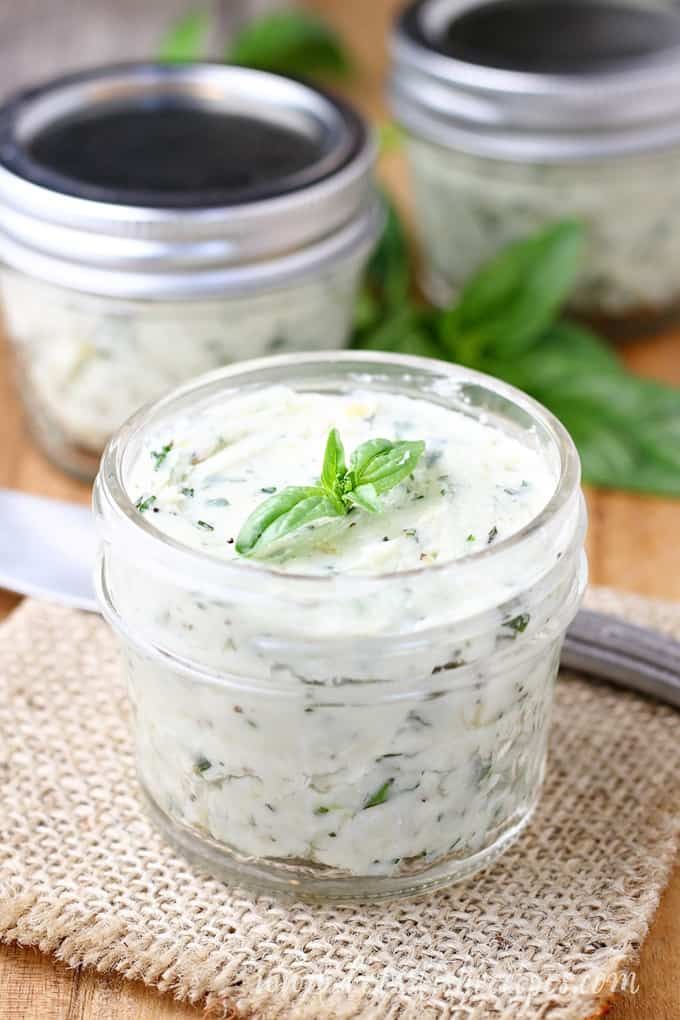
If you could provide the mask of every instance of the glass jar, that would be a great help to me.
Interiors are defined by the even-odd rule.
[[[561,218],[579,219],[587,229],[587,253],[573,296],[573,310],[616,335],[632,334],[664,322],[680,305],[680,180],[680,12],[670,4],[650,4],[645,0],[539,3],[470,3],[459,0],[423,0],[408,7],[397,26],[393,41],[392,107],[405,132],[425,261],[423,286],[431,300],[442,305],[452,300],[470,276],[503,246]]]
[[[340,353],[277,357],[233,367],[191,383],[130,420],[107,447],[95,487],[94,503],[99,537],[98,593],[103,613],[120,638],[132,698],[138,774],[144,797],[161,831],[181,851],[219,877],[263,889],[316,899],[380,898],[413,893],[465,878],[493,860],[526,826],[536,805],[544,770],[553,687],[564,633],[577,609],[585,583],[584,512],[576,450],[563,428],[546,410],[512,387],[474,372],[432,360],[368,353]],[[189,411],[191,416],[276,382],[303,391],[338,393],[356,387],[417,396],[490,422],[538,450],[555,483],[552,497],[541,513],[513,536],[459,560],[391,574],[319,576],[280,573],[261,563],[222,560],[182,545],[153,528],[151,514],[137,513],[127,490],[131,472],[151,433]]]
[[[32,429],[51,458],[69,471],[91,478],[108,437],[137,408],[194,375],[245,358],[281,351],[343,347],[348,337],[360,275],[383,219],[373,184],[374,147],[364,122],[346,105],[304,84],[262,72],[216,65],[122,65],[67,76],[11,98],[0,111],[0,281],[7,331],[16,354],[19,382]]]

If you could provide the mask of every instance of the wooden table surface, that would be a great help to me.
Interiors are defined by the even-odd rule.
[[[0,1020],[195,1020],[201,1013],[200,1009],[184,1006],[141,985],[87,971],[73,971],[37,951],[0,945]],[[592,582],[652,596],[680,599],[680,503],[611,492],[588,493],[590,520],[588,547]],[[639,993],[617,997],[611,1008],[610,1020],[673,1020],[680,1017],[680,981],[677,974],[680,955],[680,865],[679,861],[642,950],[638,971]],[[4,344],[0,342],[0,485],[60,498],[87,501],[89,488],[63,475],[45,460],[29,439],[9,377],[9,360]],[[385,62],[384,38],[389,19],[398,4],[393,0],[313,0],[309,5],[320,10],[343,31],[357,57],[359,70],[347,93],[371,116],[383,116],[381,93]],[[624,354],[630,366],[638,372],[680,384],[680,329],[627,347]],[[387,158],[381,172],[404,203],[408,205],[404,169],[398,154]],[[9,612],[19,600],[0,591],[0,616]]]

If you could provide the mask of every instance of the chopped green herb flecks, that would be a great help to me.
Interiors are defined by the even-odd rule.
[[[437,666],[432,669],[432,675],[436,675],[442,672],[457,669],[466,664],[463,660],[454,659]]]
[[[194,771],[199,774],[204,773],[212,767],[212,762],[203,756],[202,756],[197,759],[194,765]]]
[[[215,531],[214,526],[207,522],[203,520],[199,520],[195,523],[197,523],[197,527],[201,528],[207,531]]]
[[[144,512],[148,510],[156,501],[156,496],[151,495],[146,497],[140,497],[135,504],[136,509],[140,512]]]
[[[394,782],[394,778],[390,778],[377,789],[363,804],[363,808],[366,809],[374,807],[384,803],[388,798],[390,788]]]
[[[487,540],[487,544],[491,544],[494,541],[498,534],[498,528],[494,525],[490,530],[488,534]]]
[[[173,448],[174,442],[172,441],[162,447],[160,451],[151,451],[151,456],[155,461],[155,470],[159,470],[161,466]]]
[[[526,613],[523,613],[518,615],[510,620],[505,622],[504,625],[512,630],[516,633],[524,633],[530,621],[530,614]]]
[[[181,494],[188,498],[193,498],[195,494],[195,491],[193,487],[184,487],[180,489]]]

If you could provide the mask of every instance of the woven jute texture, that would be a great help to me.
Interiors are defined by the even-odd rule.
[[[558,683],[546,789],[533,823],[514,848],[480,878],[420,900],[368,906],[320,907],[283,903],[231,889],[194,871],[157,837],[141,807],[135,782],[124,683],[120,678],[114,641],[103,622],[93,615],[27,602],[0,628],[0,938],[56,953],[63,961],[119,972],[231,1016],[275,1020],[344,1020],[349,1017],[470,1020],[575,1020],[596,1015],[616,982],[625,982],[669,873],[680,832],[679,714],[639,697],[571,676]],[[680,635],[680,607],[600,590],[589,594],[590,604]]]

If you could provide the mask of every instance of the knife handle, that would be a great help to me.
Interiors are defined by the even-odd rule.
[[[661,633],[626,622],[618,618],[588,610],[581,610],[566,633],[561,659],[563,666],[601,678],[623,687],[658,699],[680,709],[680,642]]]

